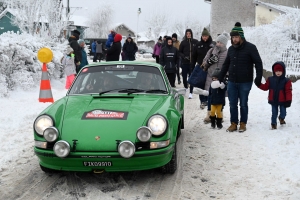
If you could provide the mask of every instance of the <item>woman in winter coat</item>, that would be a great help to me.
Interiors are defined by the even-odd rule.
[[[123,49],[122,49],[124,53],[125,59],[126,60],[130,61],[134,61],[135,59],[135,54],[138,50],[138,48],[135,42],[133,42],[132,38],[129,36],[126,40],[125,44],[123,45]]]
[[[178,66],[179,58],[180,57],[179,54],[178,50],[174,47],[173,46],[173,41],[171,37],[167,37],[166,39],[166,43],[167,45],[163,48],[162,49],[160,53],[160,64],[163,66],[166,73],[169,81],[172,87],[175,87],[176,73],[177,69],[175,68]]]
[[[66,83],[65,88],[68,89],[69,89],[73,82],[75,78],[76,72],[76,66],[74,61],[75,57],[74,50],[69,46],[67,49],[66,55],[62,58],[62,66],[63,66],[66,77]]]
[[[89,64],[88,62],[87,55],[87,54],[84,47],[85,47],[85,43],[84,40],[80,39],[78,42],[80,47],[81,47],[81,51],[82,57],[79,67],[78,65],[76,69],[77,74],[81,69],[83,67]]]
[[[118,34],[116,34],[114,38],[114,41],[112,45],[107,51],[106,61],[119,61],[120,54],[121,52],[121,47],[122,49],[121,45],[122,35]]]
[[[227,55],[227,43],[229,38],[229,34],[228,33],[224,33],[220,35],[219,35],[216,40],[216,46],[215,46],[208,51],[204,59],[203,60],[202,66],[206,71],[207,69],[207,75],[205,84],[204,88],[205,90],[209,90],[212,80],[212,75],[216,68],[217,68],[221,69]],[[204,120],[205,123],[210,123],[211,106],[210,97],[209,95],[208,97],[207,115]]]
[[[160,36],[157,43],[155,45],[153,51],[152,57],[156,59],[156,63],[159,63],[159,58],[162,47],[162,37]]]

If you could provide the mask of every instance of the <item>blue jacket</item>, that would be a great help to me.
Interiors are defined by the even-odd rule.
[[[94,53],[96,52],[96,43],[95,40],[92,44],[92,49],[91,47],[92,53]]]
[[[81,52],[82,58],[81,63],[78,67],[77,73],[78,72],[79,72],[81,68],[89,64],[87,59],[87,55],[86,51],[82,48],[81,47]]]
[[[108,35],[108,38],[106,42],[106,48],[109,49],[112,45],[114,41],[114,33],[113,35],[112,33]]]

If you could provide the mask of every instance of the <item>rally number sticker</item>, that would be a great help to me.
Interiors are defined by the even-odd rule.
[[[84,166],[89,167],[108,167],[112,166],[112,162],[108,161],[102,162],[98,162],[84,161],[83,164]]]

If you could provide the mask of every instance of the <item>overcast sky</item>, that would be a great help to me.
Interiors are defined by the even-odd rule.
[[[145,23],[147,18],[151,17],[151,13],[158,11],[167,13],[170,17],[170,19],[180,19],[185,20],[187,16],[199,19],[204,26],[208,25],[210,21],[210,4],[204,2],[204,0],[144,0],[113,0],[115,1],[108,0],[110,1],[105,1],[110,3],[114,9],[114,23],[124,23],[136,32],[138,26],[138,32],[145,31],[146,27]],[[76,9],[75,14],[80,15],[88,16],[88,13],[91,13],[94,9],[98,7],[100,0],[70,0],[70,7],[83,7],[80,9]],[[141,9],[141,13],[138,18],[137,12],[139,7]]]

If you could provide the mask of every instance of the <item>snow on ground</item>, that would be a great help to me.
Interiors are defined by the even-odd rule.
[[[231,199],[300,199],[300,147],[299,119],[300,101],[300,82],[293,83],[293,100],[291,108],[287,108],[286,126],[281,126],[276,130],[270,130],[271,107],[267,102],[268,92],[261,91],[254,84],[250,93],[249,102],[249,119],[246,132],[242,133],[235,132],[229,133],[225,131],[229,124],[230,114],[227,100],[224,112],[224,128],[220,130],[210,129],[210,126],[202,122],[207,110],[199,110],[199,99],[195,94],[193,99],[185,98],[186,128],[184,132],[183,151],[181,152],[182,162],[182,172],[176,172],[182,175],[181,190],[190,191],[186,194],[181,193],[180,199],[197,199],[204,196],[208,198]],[[0,187],[4,182],[3,176],[19,176],[11,172],[16,164],[29,162],[25,159],[37,159],[33,152],[33,132],[27,130],[32,130],[34,120],[40,112],[51,103],[38,103],[39,91],[39,86],[29,91],[14,90],[8,98],[0,98],[0,108],[1,112],[0,119],[0,142]],[[52,92],[55,101],[67,94],[64,88],[65,80],[51,80]]]

